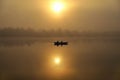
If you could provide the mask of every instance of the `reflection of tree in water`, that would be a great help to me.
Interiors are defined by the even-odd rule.
[[[30,46],[35,43],[40,41],[38,40],[0,40],[0,46],[26,46],[24,45],[29,46]]]

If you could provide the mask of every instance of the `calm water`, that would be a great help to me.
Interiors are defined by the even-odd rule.
[[[1,38],[0,41],[0,80],[120,80],[120,39],[116,39],[112,38],[108,39],[98,38],[100,39],[96,39],[88,38],[90,39],[84,38],[46,38],[32,39],[28,39],[22,38],[24,39],[18,38],[20,39],[15,38],[11,39],[7,38]],[[69,46],[59,47],[54,46],[52,42],[56,41],[58,40],[64,40],[69,42]],[[55,64],[54,60],[57,56],[60,60],[60,64]]]

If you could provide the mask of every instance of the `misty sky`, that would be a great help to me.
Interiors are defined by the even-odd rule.
[[[57,17],[53,16],[56,15],[51,11],[50,10],[49,2],[55,0],[0,0],[0,26],[1,28],[6,27],[21,27],[26,28],[30,27],[36,29],[56,29],[60,28],[64,29],[68,29],[84,31],[84,30],[87,31],[89,30],[94,31],[112,31],[117,31],[119,30],[120,32],[120,5],[120,0],[62,0],[65,1],[68,5],[71,4],[73,5],[71,6],[66,6],[67,8],[67,10],[62,13],[61,16]]]

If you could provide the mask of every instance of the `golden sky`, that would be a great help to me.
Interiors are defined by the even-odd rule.
[[[0,0],[0,27],[21,27],[26,28],[30,27],[36,29],[57,29],[59,28],[64,29],[81,30],[79,31],[90,30],[94,31],[101,30],[118,30],[120,25],[120,13],[119,4],[120,2],[117,2],[120,0]],[[58,8],[55,8],[56,7]]]

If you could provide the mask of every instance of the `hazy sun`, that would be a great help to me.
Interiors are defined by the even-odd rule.
[[[54,2],[52,5],[52,10],[57,13],[60,13],[64,8],[64,4],[61,2]]]
[[[61,61],[59,57],[56,57],[54,60],[55,64],[60,64],[60,60]]]

